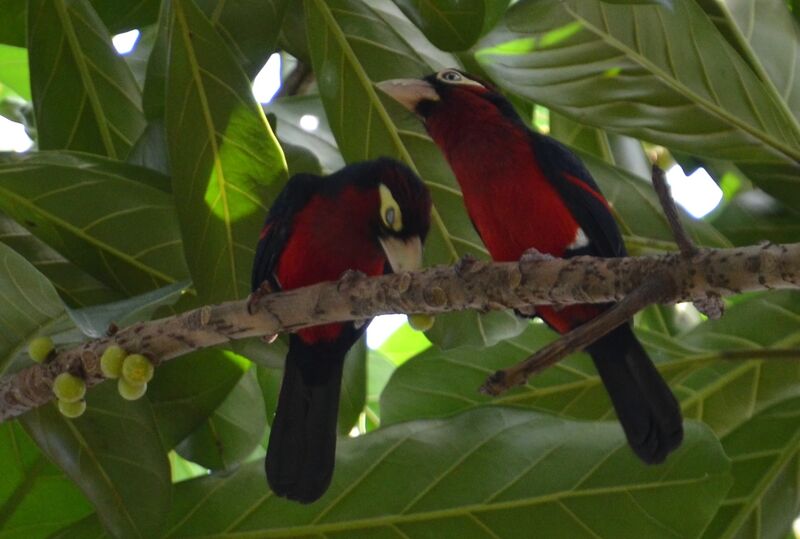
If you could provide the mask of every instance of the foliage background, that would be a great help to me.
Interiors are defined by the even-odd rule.
[[[417,120],[375,89],[374,81],[419,75],[459,65],[496,83],[531,123],[573,147],[584,159],[612,203],[632,254],[675,249],[646,179],[648,158],[706,168],[724,191],[724,202],[709,216],[688,226],[697,243],[708,246],[744,245],[762,240],[795,241],[800,237],[800,98],[798,10],[796,0],[522,0],[509,7],[507,0],[227,0],[4,0],[0,5],[0,113],[25,124],[36,148],[24,154],[0,154],[0,374],[26,366],[26,342],[45,333],[65,344],[100,334],[111,320],[121,324],[246,295],[255,240],[268,205],[292,172],[334,170],[344,163],[389,154],[416,168],[432,189],[435,223],[426,249],[426,263],[452,263],[463,254],[486,255],[465,214],[455,179]],[[341,440],[332,488],[318,503],[303,507],[274,498],[266,488],[261,461],[279,384],[283,346],[249,342],[190,354],[160,368],[144,400],[123,402],[110,383],[91,390],[85,416],[67,421],[50,404],[0,426],[0,537],[289,537],[786,537],[800,508],[800,368],[797,361],[768,360],[773,350],[799,350],[800,295],[767,292],[732,298],[721,321],[707,321],[687,306],[653,307],[637,318],[637,331],[680,399],[688,423],[685,446],[660,467],[644,467],[629,452],[590,361],[580,354],[505,396],[491,400],[475,392],[487,374],[520,358],[554,337],[541,323],[525,324],[506,313],[443,316],[425,338],[404,326],[376,351],[359,344],[348,359],[340,416]],[[286,77],[298,61],[314,75],[302,95],[278,97],[263,110],[251,94],[251,79],[275,50],[283,56]],[[110,36],[133,28],[142,30],[135,52],[122,58],[112,47]],[[297,128],[304,113],[322,119],[313,133]]]

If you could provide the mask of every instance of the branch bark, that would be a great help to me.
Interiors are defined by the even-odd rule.
[[[767,244],[731,249],[701,250],[689,259],[678,253],[654,256],[603,259],[588,257],[562,259],[546,257],[526,257],[518,263],[477,262],[429,268],[418,272],[369,277],[347,276],[337,281],[265,296],[256,302],[257,311],[250,316],[244,300],[199,308],[173,317],[131,325],[112,336],[88,341],[76,347],[58,351],[48,363],[30,367],[0,380],[0,422],[15,417],[52,399],[52,382],[57,375],[66,371],[84,378],[89,387],[103,381],[98,359],[108,345],[117,344],[131,353],[141,353],[151,358],[156,365],[194,350],[224,344],[233,340],[290,331],[317,324],[367,319],[380,314],[403,313],[438,313],[472,309],[481,311],[537,305],[562,305],[619,301],[654,276],[665,274],[672,284],[661,302],[691,301],[758,290],[800,288],[800,244]]]

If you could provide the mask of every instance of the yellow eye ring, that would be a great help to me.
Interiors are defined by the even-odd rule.
[[[397,203],[388,187],[381,183],[379,187],[380,201],[381,201],[380,212],[381,219],[384,225],[391,230],[398,232],[402,230],[402,213]]]

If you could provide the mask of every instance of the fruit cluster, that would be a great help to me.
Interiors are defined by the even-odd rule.
[[[103,376],[107,378],[118,379],[117,387],[120,395],[127,400],[136,400],[143,396],[147,389],[147,385],[154,375],[154,365],[148,358],[140,354],[134,354],[128,355],[125,350],[116,345],[111,345],[105,349],[100,359],[100,366]],[[85,396],[86,392],[86,382],[80,377],[68,372],[63,372],[56,377],[53,384],[53,392],[57,399],[59,411],[65,416],[71,418],[76,418],[83,414],[86,408]],[[52,354],[54,347],[52,339],[48,337],[37,337],[31,341],[28,347],[28,352],[31,358],[38,363],[42,363]]]
[[[154,372],[154,366],[148,358],[140,354],[126,355],[125,350],[118,346],[112,345],[105,350],[101,357],[100,364],[103,375],[107,378],[118,378],[118,393],[127,400],[136,400],[143,396],[147,389],[147,383],[152,379]]]

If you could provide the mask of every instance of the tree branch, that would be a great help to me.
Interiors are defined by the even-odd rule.
[[[527,257],[517,263],[491,263],[482,261],[464,265],[432,267],[418,272],[369,277],[349,276],[337,281],[265,296],[256,302],[257,311],[250,316],[244,300],[199,308],[173,317],[131,325],[112,336],[88,341],[78,346],[60,351],[46,364],[33,366],[0,380],[0,421],[15,417],[52,399],[52,382],[59,373],[67,371],[84,378],[90,387],[103,380],[99,366],[99,357],[108,345],[117,344],[129,352],[146,354],[156,365],[194,350],[224,344],[233,340],[290,331],[317,324],[366,319],[382,314],[401,313],[438,313],[472,309],[480,311],[536,305],[562,305],[619,301],[653,276],[665,274],[672,284],[661,302],[691,301],[711,296],[725,296],[749,291],[800,288],[800,244],[777,245],[767,244],[732,249],[702,250],[689,259],[677,253],[654,256],[603,259],[588,257],[565,259],[545,257]]]

